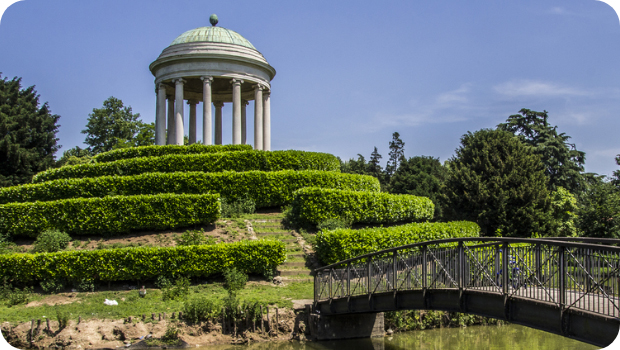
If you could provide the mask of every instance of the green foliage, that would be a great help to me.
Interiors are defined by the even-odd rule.
[[[34,174],[54,166],[54,155],[60,147],[57,143],[58,121],[60,116],[52,114],[47,103],[39,107],[39,98],[34,86],[22,89],[21,84],[21,78],[14,77],[11,81],[0,76],[0,187],[13,186],[30,182]]]
[[[244,273],[233,266],[228,268],[224,269],[223,274],[225,282],[224,287],[232,298],[236,298],[237,293],[244,288],[247,282],[248,278],[247,274]]]
[[[60,309],[61,308],[56,308],[56,318],[58,322],[59,328],[61,330],[63,330],[68,324],[69,317],[69,313]]]
[[[185,194],[178,195],[172,194],[159,194],[157,195],[120,196],[112,196],[101,198],[83,198],[69,199],[47,202],[0,204],[0,232],[4,232],[10,235],[24,235],[35,237],[45,230],[56,229],[72,234],[114,234],[128,232],[133,229],[166,229],[204,223],[213,223],[219,218],[220,206],[218,194],[205,194],[201,195]]]
[[[549,194],[547,188],[547,178],[544,173],[544,167],[533,147],[526,145],[508,131],[484,129],[462,136],[461,141],[462,146],[456,150],[456,155],[450,159],[447,178],[444,192],[446,204],[446,216],[452,220],[467,220],[477,222],[485,236],[493,236],[498,232],[502,232],[504,236],[530,237],[533,232],[543,233],[548,230],[551,219]]]
[[[317,234],[314,249],[319,259],[326,264],[334,263],[361,255],[399,246],[433,240],[466,237],[479,237],[480,228],[477,224],[470,222],[450,222],[446,223],[414,223],[389,227],[369,228],[356,230],[350,229],[338,229],[331,231],[322,231]]]
[[[581,203],[581,207],[578,212],[577,225],[581,235],[588,237],[613,238],[620,238],[620,190],[611,183],[599,179],[593,181],[587,185]]]
[[[96,177],[110,175],[119,175],[123,176],[140,174],[150,172],[178,172],[199,171],[203,172],[242,171],[260,170],[265,171],[294,170],[312,170],[339,171],[340,167],[339,160],[331,154],[290,150],[286,151],[273,151],[268,152],[251,150],[247,151],[213,153],[201,154],[177,154],[154,157],[133,158],[103,163],[85,164],[74,166],[67,166],[39,173],[33,178],[33,182],[38,183],[58,179]]]
[[[317,224],[317,229],[321,231],[324,230],[334,230],[340,228],[349,228],[351,227],[351,223],[343,219],[339,218],[334,218],[330,219],[327,219],[322,221]]]
[[[577,229],[575,223],[577,216],[578,207],[576,198],[567,190],[562,187],[557,187],[557,189],[551,193],[551,210],[553,221],[547,235],[563,237],[573,237],[577,236]]]
[[[66,249],[68,245],[71,240],[71,238],[67,233],[59,231],[55,229],[48,229],[39,234],[35,240],[33,248],[34,252],[55,252],[60,251]]]
[[[65,288],[65,284],[63,280],[60,278],[50,278],[40,281],[40,285],[42,289],[45,293],[48,293],[53,294],[62,292]]]
[[[147,157],[157,157],[167,155],[199,154],[212,153],[243,151],[253,150],[251,145],[211,145],[193,144],[188,146],[180,145],[155,145],[118,149],[98,154],[92,158],[95,162],[102,163],[125,159]]]
[[[0,299],[7,307],[11,307],[16,305],[28,303],[32,293],[32,288],[26,287],[22,289],[17,288],[13,288],[11,284],[7,282],[6,276],[3,281],[3,284],[0,288]]]
[[[620,189],[620,170],[617,170],[613,172],[612,181],[613,184]],[[616,164],[620,166],[620,154],[615,157]]]
[[[63,152],[62,157],[57,161],[55,166],[58,167],[69,165],[69,166],[83,164],[91,162],[92,158],[91,152],[87,149],[83,149],[78,146]]]
[[[462,313],[441,311],[425,310],[404,310],[402,311],[393,311],[385,313],[385,326],[397,332],[429,329],[443,327],[465,327],[475,325],[503,324],[503,321],[491,318]]]
[[[302,226],[315,225],[328,219],[340,219],[353,223],[392,223],[425,220],[431,219],[434,211],[434,205],[428,198],[405,195],[397,195],[385,193],[354,191],[308,187],[295,192],[289,219],[292,223]]]
[[[189,299],[184,303],[183,308],[183,317],[185,321],[191,324],[197,324],[202,321],[206,320],[210,318],[215,317],[219,314],[219,305],[211,299],[203,295],[199,295]]]
[[[163,283],[161,287],[162,289],[162,300],[165,301],[170,300],[174,300],[178,298],[185,298],[189,294],[189,290],[190,282],[189,278],[180,276],[182,277],[177,278],[174,284],[167,281]]]
[[[164,334],[161,338],[161,342],[165,344],[172,345],[177,343],[180,341],[179,334],[179,330],[175,324],[173,323],[168,324],[168,325]]]
[[[273,240],[258,240],[210,245],[166,247],[143,247],[87,251],[83,250],[41,254],[16,254],[0,256],[0,275],[15,283],[28,285],[43,281],[79,281],[85,278],[91,278],[95,281],[131,281],[155,279],[159,276],[203,277],[222,272],[227,267],[234,267],[245,273],[262,273],[266,268],[281,264],[286,259],[286,249],[284,243]]]
[[[257,171],[212,173],[196,172],[148,173],[131,176],[109,176],[94,178],[72,179],[60,179],[38,184],[31,184],[12,187],[0,188],[0,203],[46,201],[80,197],[103,197],[109,195],[130,195],[172,193],[198,194],[218,192],[222,197],[233,201],[246,195],[255,201],[257,208],[287,205],[292,200],[294,190],[310,186],[361,191],[379,191],[380,187],[379,182],[372,177],[327,171],[307,170],[299,171],[285,170],[272,172]]]
[[[404,154],[404,142],[400,138],[399,132],[394,132],[392,136],[393,136],[392,141],[390,141],[389,146],[390,150],[389,154],[389,158],[386,166],[385,173],[387,178],[387,182],[389,183],[393,174],[397,171],[401,162],[405,159]]]
[[[76,287],[78,291],[83,292],[94,292],[95,288],[95,284],[94,279],[90,278],[84,278],[82,279],[76,283]]]
[[[382,188],[386,186],[386,176],[379,162],[382,157],[378,152],[375,146],[368,163],[366,163],[365,158],[360,154],[358,154],[358,160],[352,159],[341,163],[341,172],[346,173],[364,175],[369,175],[374,177],[378,179],[380,183]]]
[[[254,200],[247,195],[233,200],[222,198],[221,209],[221,216],[228,218],[237,218],[244,214],[251,214],[255,212],[256,208],[256,204]]]
[[[188,230],[183,233],[180,237],[175,237],[174,239],[177,245],[181,246],[200,245],[207,243],[207,239],[203,231],[199,230]]]
[[[130,106],[125,107],[120,99],[109,97],[103,104],[103,108],[95,109],[89,116],[86,128],[80,132],[87,135],[84,142],[89,145],[88,149],[94,154],[105,152],[115,149],[115,147],[140,146],[152,145],[154,141],[153,125],[146,124],[139,120],[140,116],[138,113],[133,114]]]
[[[430,198],[435,205],[435,209],[434,218],[441,218],[443,214],[440,198],[441,198],[441,189],[446,177],[446,170],[441,164],[438,158],[422,156],[416,156],[407,160],[403,159],[390,181],[389,188],[390,193],[401,194],[406,194]]]
[[[545,175],[549,178],[548,185],[549,190],[556,190],[558,186],[567,189],[573,194],[583,190],[584,180],[582,173],[585,160],[585,153],[576,149],[574,144],[568,143],[569,136],[557,132],[557,126],[549,126],[547,111],[539,112],[529,110],[524,108],[517,114],[509,116],[506,123],[499,124],[497,128],[516,134],[527,144],[534,147],[534,154],[540,155],[544,167]]]

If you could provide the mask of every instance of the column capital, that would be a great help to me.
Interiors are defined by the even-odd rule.
[[[200,78],[205,84],[207,83],[211,83],[213,81],[213,77],[211,76],[201,76]]]
[[[166,87],[166,85],[162,82],[161,82],[157,84],[157,89],[165,89]]]
[[[235,78],[231,80],[230,83],[234,85],[239,85],[243,83],[245,81],[241,79],[237,79]]]
[[[253,89],[254,87],[255,91],[259,90],[263,90],[266,88],[263,85],[259,84],[255,84],[254,86],[253,84]]]
[[[178,84],[183,84],[187,81],[186,80],[182,78],[177,78],[179,79],[175,79],[173,80],[175,84],[180,85]]]
[[[224,106],[224,102],[222,101],[214,101],[213,104],[215,107],[222,107]]]
[[[244,107],[245,106],[249,105],[249,101],[247,100],[243,100],[242,98],[241,103]]]

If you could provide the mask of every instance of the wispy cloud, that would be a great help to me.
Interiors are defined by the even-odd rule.
[[[510,97],[534,96],[549,97],[587,96],[592,94],[591,92],[576,88],[549,82],[530,80],[515,80],[496,85],[493,89],[499,94]]]

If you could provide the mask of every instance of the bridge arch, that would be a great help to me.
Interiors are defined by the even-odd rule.
[[[620,323],[620,246],[620,239],[565,238],[526,239],[516,238],[457,238],[424,242],[388,249],[342,261],[315,270],[314,312],[324,316],[416,309],[462,312],[500,319],[557,334],[603,347],[612,343],[618,334]]]

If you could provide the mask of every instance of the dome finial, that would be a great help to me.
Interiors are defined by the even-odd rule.
[[[212,14],[209,19],[210,22],[212,26],[216,26],[218,23],[218,16],[216,14]]]

